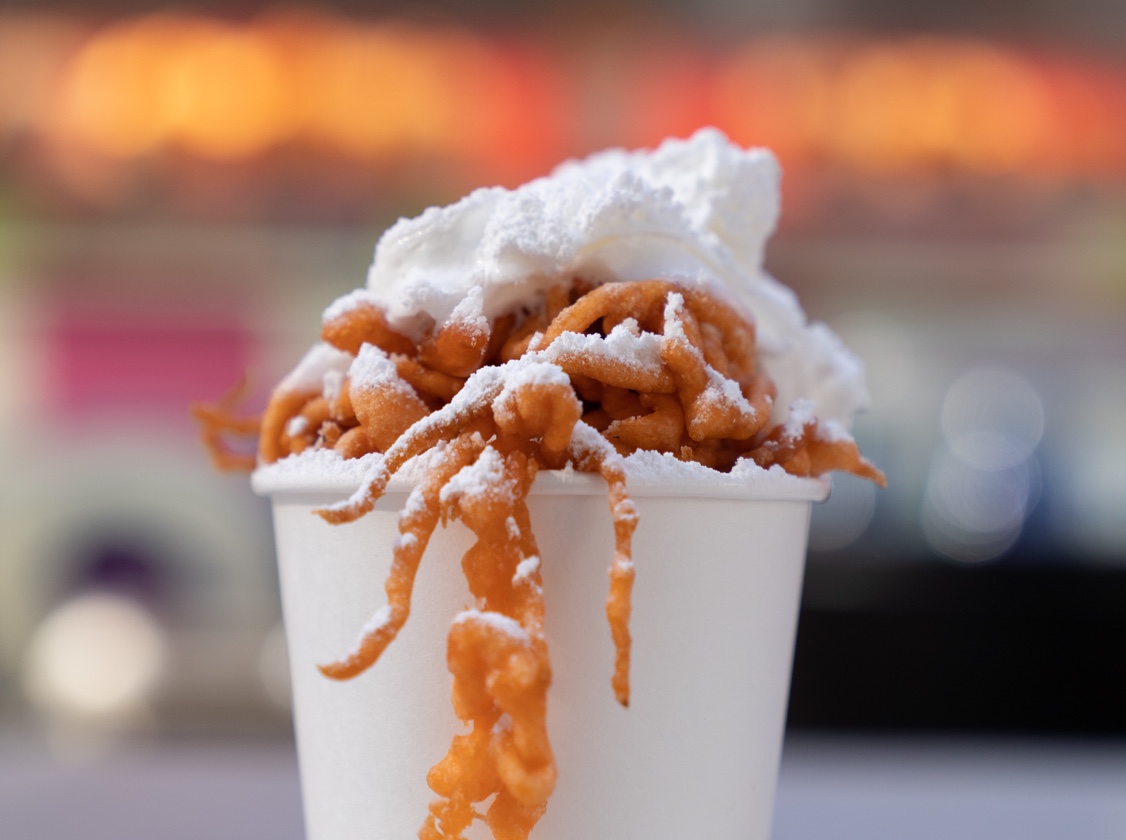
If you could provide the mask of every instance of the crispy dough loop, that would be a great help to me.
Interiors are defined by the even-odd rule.
[[[399,518],[398,527],[400,535],[394,546],[392,565],[385,583],[388,605],[385,615],[366,631],[354,651],[345,659],[318,667],[325,676],[338,680],[346,680],[356,676],[374,664],[405,623],[409,615],[412,589],[421,558],[439,521],[439,494],[450,478],[477,457],[485,445],[478,435],[463,434],[445,446],[444,451],[432,461],[421,482],[414,489]]]
[[[553,755],[546,733],[546,699],[551,680],[546,645],[541,638],[535,639],[515,621],[502,613],[469,610],[456,618],[449,633],[447,662],[454,679],[453,697],[455,710],[462,721],[489,724],[492,734],[490,746],[500,783],[517,801],[530,806],[545,804],[554,786],[555,770]]]
[[[349,392],[350,402],[360,426],[364,431],[366,437],[375,451],[388,451],[401,435],[430,413],[430,409],[408,384],[396,378],[390,381],[381,381],[369,383],[350,381]]]
[[[553,319],[545,332],[541,346],[547,346],[564,332],[584,333],[601,319],[604,334],[628,318],[635,319],[642,329],[658,334],[662,330],[665,301],[670,293],[681,293],[687,307],[697,321],[706,326],[711,346],[708,352],[717,362],[716,368],[728,367],[738,382],[751,376],[755,369],[755,330],[753,322],[731,304],[696,287],[682,287],[669,281],[648,280],[603,284],[588,292]],[[720,349],[725,358],[719,358]]]
[[[293,390],[278,387],[272,394],[262,418],[258,457],[263,464],[271,464],[288,453],[286,441],[286,428],[291,419],[299,415],[307,403],[321,396],[321,390]]]
[[[554,318],[545,331],[540,346],[546,347],[565,332],[584,333],[597,322],[608,318],[616,324],[628,317],[637,321],[642,328],[655,332],[660,328],[665,296],[670,291],[676,291],[677,287],[666,281],[651,280],[628,283],[609,283],[601,285],[584,295]]]
[[[564,467],[573,429],[582,415],[582,406],[570,385],[564,382],[548,383],[533,382],[521,386],[509,393],[503,392],[493,406],[494,418],[501,433],[523,439],[539,441],[539,450],[545,466],[555,469]]]
[[[662,452],[679,453],[685,428],[684,415],[679,401],[674,395],[658,394],[646,394],[638,400],[650,413],[613,420],[605,430],[605,434],[614,444],[620,444],[630,451],[641,449]]]
[[[731,305],[693,287],[681,287],[668,281],[650,280],[602,285],[585,294],[551,321],[537,345],[546,349],[565,332],[585,333],[601,321],[603,335],[628,319],[636,321],[641,329],[660,334],[667,319],[665,308],[669,295],[679,294],[695,332],[689,341],[720,376],[732,378],[740,384],[750,383],[755,373],[754,324]],[[654,371],[611,355],[556,352],[551,358],[571,373],[591,377],[615,386],[654,393],[672,393],[678,390],[675,373],[666,366]],[[727,423],[734,421],[734,412],[727,412]],[[720,436],[711,428],[707,436]]]
[[[628,708],[630,696],[630,679],[631,636],[629,628],[634,570],[632,555],[632,538],[638,522],[636,507],[628,494],[624,469],[620,458],[612,446],[592,429],[579,424],[572,441],[571,454],[575,467],[578,471],[599,473],[607,483],[609,503],[615,534],[615,550],[610,569],[611,586],[606,603],[606,611],[615,648],[615,666],[611,682],[617,701]]]
[[[812,418],[801,424],[800,431],[795,431],[787,425],[780,425],[771,430],[749,455],[759,466],[768,467],[776,463],[792,474],[802,476],[824,475],[834,470],[843,470],[872,481],[882,487],[886,487],[886,478],[882,471],[861,455],[855,442],[850,438],[826,439],[819,436],[819,422]]]
[[[769,467],[775,464],[785,466],[790,463],[805,449],[815,433],[817,426],[816,420],[811,418],[797,425],[792,422],[776,426],[762,439],[749,455],[756,464],[763,467]]]
[[[351,403],[349,381],[347,377],[341,377],[340,386],[332,396],[326,396],[329,407],[329,414],[331,419],[346,429],[359,423]]]
[[[436,408],[451,401],[464,385],[465,379],[453,376],[428,367],[418,360],[403,356],[396,356],[394,361],[398,375],[413,388],[422,399]]]
[[[485,382],[472,399],[454,400],[445,407],[422,418],[402,433],[385,452],[383,459],[362,487],[351,497],[343,503],[316,510],[317,514],[332,525],[353,521],[369,512],[385,491],[387,482],[406,462],[436,445],[466,432],[479,431],[487,440],[495,431],[491,418],[491,402],[500,393],[503,383],[498,377]]]
[[[548,325],[565,309],[571,304],[572,297],[584,286],[581,281],[575,280],[570,285],[562,284],[551,287],[546,293],[543,307],[535,311],[525,312],[522,320],[517,321],[514,314],[510,315],[511,320],[507,323],[507,333],[500,345],[498,360],[501,363],[514,360],[524,355],[537,334],[541,335]]]
[[[612,420],[621,420],[640,416],[646,413],[646,406],[640,393],[632,390],[611,386],[605,386],[602,392],[601,406]]]
[[[700,338],[700,349],[703,355],[705,362],[722,376],[729,379],[735,378],[724,346],[722,334],[715,325],[707,322],[698,322]]]
[[[700,325],[704,335],[713,331],[717,335],[732,378],[741,383],[748,380],[755,374],[756,362],[755,344],[756,334],[754,322],[742,314],[732,305],[697,288],[682,290],[687,308]]]
[[[252,453],[242,453],[232,450],[224,439],[224,435],[252,437],[261,435],[262,420],[261,416],[238,416],[235,412],[237,405],[242,401],[247,385],[245,378],[229,391],[216,403],[193,403],[190,407],[190,413],[199,426],[199,438],[209,455],[210,461],[215,469],[226,472],[250,472],[256,465],[256,456]]]
[[[378,347],[389,354],[414,355],[416,351],[414,342],[391,327],[383,309],[368,301],[362,301],[330,319],[326,319],[322,324],[321,336],[322,340],[338,349],[356,356],[362,345],[368,343]]]
[[[550,350],[548,358],[571,376],[582,376],[613,387],[651,393],[675,393],[677,384],[668,369],[659,366],[653,367],[638,365],[629,360],[608,356],[593,356],[585,352]]]
[[[599,407],[588,411],[583,414],[582,421],[603,434],[609,427],[613,420],[603,408]]]
[[[696,443],[719,439],[747,440],[760,431],[769,419],[769,406],[763,411],[747,400],[737,383],[725,378],[707,364],[703,352],[703,339],[699,324],[680,293],[670,293],[666,307],[661,354],[677,385],[677,392],[683,409],[688,436]],[[759,402],[770,401],[770,397],[763,394]]]
[[[419,360],[429,368],[452,377],[465,378],[481,367],[489,347],[491,331],[475,322],[458,320],[449,322],[421,343],[418,349]]]
[[[823,440],[816,438],[809,443],[808,450],[810,458],[809,475],[823,475],[836,470],[848,472],[869,480],[881,487],[887,487],[887,480],[885,474],[871,462],[862,456],[855,441],[849,439],[835,440]]]
[[[334,451],[343,458],[348,459],[358,458],[377,451],[368,438],[362,427],[357,426],[341,433],[335,442],[331,444]]]
[[[512,361],[521,357],[526,353],[532,340],[538,334],[542,334],[548,323],[544,313],[540,312],[528,316],[518,325],[511,332],[502,345],[498,358],[501,363]]]
[[[455,736],[447,755],[428,772],[427,784],[440,798],[431,803],[428,816],[419,833],[420,840],[447,840],[451,838],[461,838],[476,816],[474,804],[488,797],[500,787],[495,768],[489,757],[490,729],[475,726],[472,731],[464,735]]]

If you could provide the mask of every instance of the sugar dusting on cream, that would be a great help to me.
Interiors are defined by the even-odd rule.
[[[366,302],[383,308],[392,327],[417,340],[431,327],[455,321],[483,332],[499,315],[542,302],[548,288],[580,277],[591,284],[660,278],[686,287],[703,286],[740,305],[756,325],[759,365],[778,387],[771,420],[795,427],[811,415],[819,420],[818,435],[830,439],[847,438],[853,415],[868,404],[862,365],[825,324],[808,322],[794,294],[763,270],[763,251],[780,213],[780,170],[769,151],[736,147],[715,129],[704,129],[686,140],[669,140],[653,151],[611,150],[559,166],[551,175],[514,189],[480,188],[456,203],[396,223],[379,239],[365,285],[328,306],[326,320]],[[447,409],[496,398],[514,378],[551,380],[564,373],[550,362],[569,352],[604,355],[644,369],[659,363],[659,337],[639,334],[635,324],[625,322],[605,337],[566,334],[536,355],[475,373]],[[309,352],[282,386],[338,394],[344,377],[382,381],[394,364],[365,350],[358,359],[320,343]],[[781,469],[765,470],[744,459],[727,475],[659,453],[637,452],[623,460],[630,481],[774,482],[790,479]],[[312,479],[367,475],[378,468],[379,455],[348,462],[331,451],[309,450],[258,471],[301,471]],[[713,380],[716,400],[745,403],[736,385],[729,389],[718,375]]]

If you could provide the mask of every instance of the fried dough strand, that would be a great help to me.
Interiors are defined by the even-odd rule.
[[[481,424],[490,425],[491,401],[500,394],[504,381],[500,376],[482,377],[481,386],[466,397],[466,388],[445,407],[420,419],[398,437],[362,487],[346,501],[314,511],[331,525],[353,521],[369,512],[384,492],[388,481],[406,462],[436,446],[439,442],[451,439],[466,432],[483,431]],[[499,368],[484,368],[481,373],[500,370]]]
[[[747,401],[737,383],[724,377],[704,359],[702,334],[699,323],[687,307],[683,296],[674,292],[667,295],[661,355],[674,380],[683,411],[687,434],[695,443],[707,440],[745,440],[757,433],[768,421],[773,402],[769,394],[763,393],[758,405]]]
[[[287,433],[287,427],[291,420],[298,416],[309,402],[321,396],[321,390],[301,389],[291,389],[279,386],[272,394],[262,417],[258,453],[259,462],[270,464],[291,453],[291,441]]]
[[[248,385],[245,377],[215,403],[194,402],[190,407],[190,413],[199,426],[199,439],[207,452],[214,469],[225,472],[251,471],[255,467],[256,459],[254,453],[242,453],[231,449],[224,439],[226,435],[249,437],[259,436],[262,428],[262,416],[240,416],[236,414],[237,407],[243,400]]]
[[[356,417],[374,451],[383,452],[391,448],[400,437],[418,421],[430,414],[430,409],[410,385],[400,378],[392,362],[385,355],[381,360],[383,364],[382,376],[369,381],[352,378],[349,383],[349,398]],[[365,347],[374,355],[383,352],[371,347]]]
[[[485,446],[479,435],[463,434],[447,445],[441,446],[421,481],[412,491],[398,521],[399,537],[394,544],[392,566],[385,583],[388,605],[376,615],[365,630],[354,651],[341,661],[317,666],[325,676],[338,680],[350,679],[372,666],[408,619],[414,581],[422,556],[440,519],[439,494],[450,478],[476,458]]]
[[[322,340],[338,349],[356,356],[364,343],[375,345],[389,354],[415,355],[417,351],[414,342],[391,327],[383,310],[370,302],[363,301],[338,314],[325,318],[322,324],[321,336]]]
[[[434,408],[439,407],[453,399],[464,384],[466,377],[457,377],[429,367],[416,359],[406,356],[395,356],[394,360],[398,374],[404,381],[410,384],[419,396]]]
[[[421,362],[434,370],[452,377],[465,378],[479,368],[484,361],[490,342],[490,330],[481,328],[477,323],[462,321],[452,321],[422,342],[418,349],[418,355]]]
[[[621,459],[606,439],[586,425],[578,424],[572,442],[571,451],[576,470],[600,473],[607,485],[610,510],[615,532],[615,550],[610,569],[611,586],[605,606],[615,648],[615,666],[611,683],[617,700],[624,707],[628,707],[630,698],[629,670],[632,645],[629,624],[632,607],[632,590],[635,572],[632,557],[632,538],[638,523],[636,507],[628,493],[624,468]]]
[[[496,797],[485,818],[498,836],[523,838],[542,814],[555,783],[556,769],[546,729],[546,700],[552,676],[543,629],[543,604],[538,552],[531,534],[524,500],[535,477],[536,463],[518,448],[503,454],[490,446],[480,455],[487,468],[501,467],[501,478],[487,488],[472,480],[459,487],[456,475],[442,501],[443,514],[462,520],[479,538],[463,560],[463,569],[481,607],[457,615],[449,632],[447,658],[453,681],[454,712],[473,729],[468,737],[454,742],[449,753],[427,776],[431,788],[446,800],[435,802],[419,837],[451,837],[472,819],[474,804],[495,793]],[[486,765],[487,785],[463,772],[462,762],[475,766]]]

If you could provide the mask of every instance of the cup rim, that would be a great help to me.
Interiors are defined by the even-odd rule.
[[[821,502],[828,498],[831,487],[830,477],[800,477],[785,473],[780,469],[756,470],[747,475],[733,476],[712,471],[706,478],[686,474],[673,480],[655,480],[644,475],[631,474],[627,467],[627,488],[631,497],[713,498],[752,501],[792,501]],[[251,477],[251,485],[256,494],[273,498],[291,496],[349,496],[361,487],[363,481],[356,473],[333,475],[323,473],[311,475],[298,470],[281,470],[268,467],[256,470]],[[566,470],[540,470],[531,491],[532,495],[557,496],[604,495],[607,487],[600,476]],[[389,483],[385,495],[406,494],[416,483],[406,477],[394,476]]]

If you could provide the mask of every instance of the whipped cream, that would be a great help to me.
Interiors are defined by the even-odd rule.
[[[741,303],[756,322],[760,364],[778,387],[773,420],[782,423],[795,400],[809,400],[818,419],[848,429],[854,414],[868,403],[863,366],[824,324],[809,324],[794,294],[763,271],[763,251],[780,213],[780,170],[769,150],[736,147],[715,129],[703,129],[687,140],[669,140],[653,151],[610,150],[559,166],[552,174],[514,189],[482,188],[449,206],[429,209],[416,218],[400,220],[379,239],[365,287],[335,302],[325,313],[327,319],[365,300],[384,308],[393,327],[417,340],[430,325],[465,316],[490,319],[536,301],[550,286],[579,277],[594,283],[654,279],[708,286]]]
[[[612,150],[563,164],[550,175],[515,189],[482,188],[455,203],[394,224],[378,242],[365,286],[335,301],[324,313],[326,321],[366,301],[383,308],[392,327],[418,341],[431,328],[454,321],[483,330],[501,314],[541,304],[548,289],[578,277],[593,283],[654,279],[707,288],[742,308],[756,325],[758,363],[778,387],[770,421],[797,426],[816,416],[822,437],[845,439],[855,413],[868,404],[862,364],[826,325],[808,322],[794,294],[763,271],[763,251],[780,213],[780,168],[768,150],[735,147],[717,130],[705,129],[686,140],[669,140],[653,151]],[[742,460],[729,475],[658,453],[635,452],[624,461],[632,485],[716,488],[823,495],[828,485]],[[329,450],[310,450],[257,470],[254,484],[263,490],[320,480],[334,486],[360,486],[382,463],[378,454],[350,461]],[[643,367],[659,359],[659,339],[626,320],[606,337],[564,334],[548,347],[507,366],[545,368],[557,355],[570,352],[609,353]],[[356,359],[323,343],[311,349],[282,385],[338,393],[343,376],[378,377],[383,353],[364,352]],[[422,466],[413,462],[397,476],[408,484]],[[491,382],[500,369],[488,369],[470,382]],[[454,402],[471,397],[464,388]],[[735,386],[731,400],[744,399]]]

